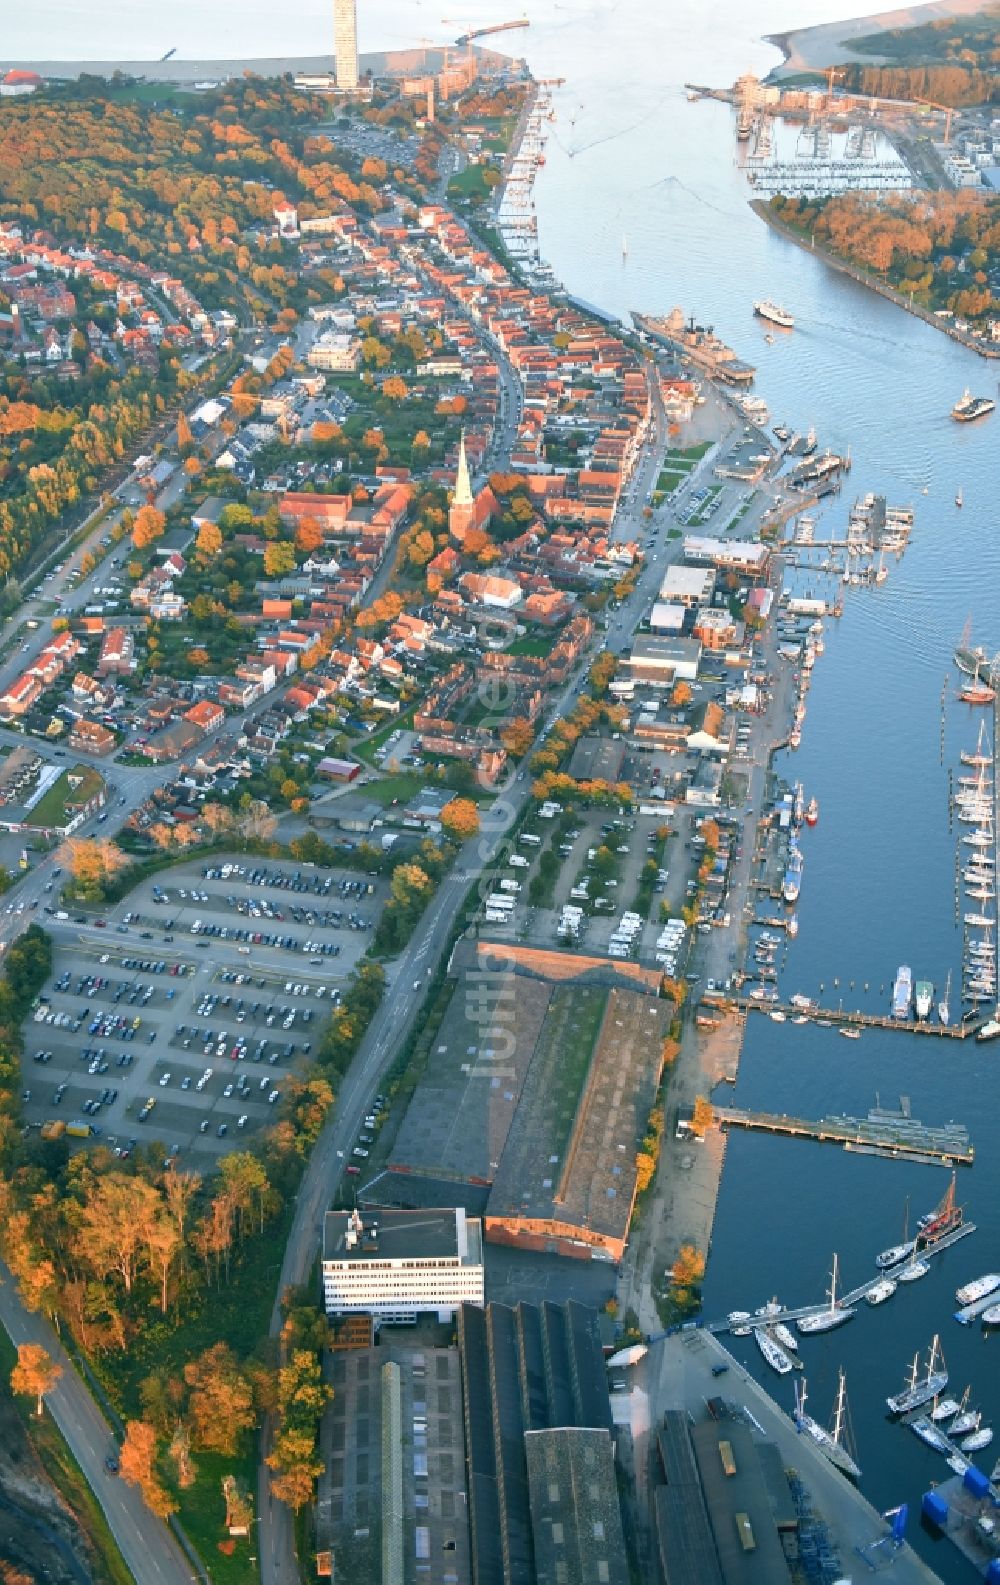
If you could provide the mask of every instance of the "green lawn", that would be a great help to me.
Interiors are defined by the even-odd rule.
[[[89,766],[77,765],[65,770],[34,807],[28,818],[28,825],[57,828],[65,825],[71,817],[67,811],[67,799],[87,801],[97,794],[103,785],[103,779],[98,771]]]
[[[376,782],[366,783],[363,789],[364,797],[385,807],[389,806],[397,799],[401,802],[407,802],[426,786],[423,780],[416,772],[391,773],[383,779]]]
[[[549,653],[553,646],[553,640],[551,636],[546,637],[527,634],[523,637],[518,639],[508,647],[507,653],[517,656],[538,657],[543,657]]]

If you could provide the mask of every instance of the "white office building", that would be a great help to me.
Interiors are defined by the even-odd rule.
[[[439,1321],[448,1322],[463,1303],[484,1304],[483,1224],[460,1209],[427,1209],[408,1211],[379,1208],[369,1213],[329,1211],[325,1218],[322,1269],[326,1312],[331,1316],[365,1312],[384,1322],[403,1323],[413,1321],[421,1313],[435,1313]]]
[[[357,90],[359,82],[357,39],[356,0],[334,0],[334,25],[335,59],[337,87],[342,91],[352,92]]]

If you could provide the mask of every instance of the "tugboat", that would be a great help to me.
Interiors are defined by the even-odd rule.
[[[996,404],[992,399],[985,397],[973,397],[967,387],[962,396],[952,409],[951,416],[957,422],[971,422],[986,416],[994,411]]]
[[[816,798],[812,797],[807,805],[805,813],[805,822],[809,827],[813,827],[817,824],[819,816],[819,805]]]
[[[961,702],[976,706],[984,706],[994,703],[996,696],[995,689],[983,683],[970,683],[960,690],[958,697]]]

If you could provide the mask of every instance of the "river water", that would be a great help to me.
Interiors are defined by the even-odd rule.
[[[781,768],[821,801],[821,823],[802,837],[806,858],[798,937],[782,970],[783,988],[883,1010],[899,963],[940,986],[961,968],[954,902],[955,837],[948,828],[947,771],[940,761],[942,687],[964,622],[987,647],[1000,647],[1000,528],[996,515],[998,417],[968,428],[950,422],[949,410],[965,386],[994,395],[996,368],[772,234],[749,209],[728,106],[687,102],[683,83],[727,84],[744,70],[766,71],[777,57],[760,35],[845,14],[834,1],[618,0],[593,5],[546,0],[526,7],[533,26],[505,41],[526,54],[536,75],[566,79],[553,93],[557,116],[536,190],[542,253],[571,290],[611,313],[693,311],[758,366],[757,390],[779,418],[854,457],[844,496],[820,522],[841,529],[853,494],[873,488],[917,510],[910,550],[881,589],[846,591],[844,617],[827,625],[826,649],[816,665],[801,749]],[[866,1495],[879,1507],[910,1501],[949,1472],[941,1460],[883,1417],[884,1397],[900,1387],[906,1363],[940,1330],[956,1396],[968,1382],[988,1419],[1000,1414],[1000,1374],[977,1326],[962,1330],[951,1320],[956,1285],[1000,1265],[1000,1101],[995,1077],[1000,1048],[869,1030],[855,1043],[824,1031],[751,1019],[735,1102],[815,1117],[909,1096],[914,1114],[929,1122],[959,1119],[971,1128],[979,1159],[957,1185],[978,1232],[934,1263],[931,1275],[832,1335],[803,1342],[813,1413],[825,1419],[841,1362],[845,1366]],[[760,1304],[776,1292],[790,1305],[821,1298],[835,1248],[848,1287],[869,1277],[875,1252],[899,1239],[907,1195],[916,1214],[933,1206],[949,1181],[942,1170],[848,1155],[828,1146],[734,1135],[730,1138],[704,1295],[709,1317]],[[247,56],[324,49],[327,0],[307,0],[290,16],[221,0],[209,11],[189,0],[174,0],[167,38],[158,5],[94,1],[85,8],[38,0],[6,23],[4,48],[14,57],[44,56],[58,37],[65,55],[154,57],[176,43],[186,56],[230,53],[234,35]],[[359,6],[361,48],[399,48],[422,36],[454,36],[425,0]],[[953,671],[946,691],[945,766],[975,740],[972,714],[956,703]],[[793,310],[797,329],[767,345],[750,302],[769,295]],[[909,1535],[948,1582],[974,1577],[947,1543],[934,1546],[912,1522]],[[733,1346],[781,1401],[791,1402],[791,1384],[770,1376],[751,1343]],[[498,21],[504,13],[479,0],[463,8],[462,23]],[[991,1468],[997,1447],[979,1456]]]
[[[961,937],[954,904],[955,834],[949,831],[947,766],[976,741],[974,713],[956,702],[952,652],[968,616],[980,642],[1000,648],[1000,536],[996,519],[997,420],[960,428],[947,415],[964,386],[995,395],[996,368],[772,234],[748,208],[728,106],[687,102],[683,82],[720,84],[776,58],[753,37],[789,25],[788,7],[715,5],[683,0],[667,9],[618,5],[591,22],[533,30],[526,49],[535,70],[568,79],[554,95],[558,114],[536,190],[541,251],[570,289],[607,311],[693,311],[758,366],[756,389],[791,428],[816,427],[822,443],[852,451],[853,469],[840,500],[819,523],[842,531],[853,495],[874,488],[917,512],[910,548],[880,589],[846,591],[844,617],[827,625],[825,651],[815,666],[801,748],[778,765],[820,799],[821,823],[802,837],[806,856],[798,938],[787,952],[781,984],[832,1004],[886,1011],[892,979],[901,961],[942,988],[949,968],[959,983]],[[980,1231],[933,1263],[931,1275],[827,1337],[802,1341],[813,1413],[825,1420],[843,1363],[866,1493],[879,1508],[910,1501],[949,1473],[942,1460],[885,1418],[884,1398],[901,1385],[905,1366],[940,1331],[956,1397],[968,1382],[987,1422],[1000,1413],[1000,1373],[977,1325],[965,1330],[952,1321],[955,1286],[1000,1265],[998,1048],[874,1030],[849,1043],[832,1032],[751,1018],[734,1103],[814,1117],[910,1098],[914,1115],[935,1123],[954,1118],[969,1125],[978,1153],[976,1166],[959,1174],[959,1194]],[[907,1195],[916,1214],[931,1208],[948,1184],[944,1170],[849,1155],[830,1146],[731,1134],[705,1287],[706,1315],[758,1306],[775,1293],[791,1305],[822,1297],[834,1249],[848,1287],[869,1278],[875,1253],[900,1239]],[[794,311],[797,329],[768,345],[750,310],[756,296],[771,296]],[[911,1522],[910,1536],[945,1580],[970,1579],[974,1573],[947,1543],[935,1544]],[[751,1340],[733,1348],[779,1400],[791,1404],[792,1386],[769,1373]],[[944,742],[941,764],[941,695],[948,674]],[[989,1470],[999,1449],[978,1455]],[[953,505],[961,483],[966,506]]]

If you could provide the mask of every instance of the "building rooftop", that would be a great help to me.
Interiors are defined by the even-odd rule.
[[[491,1183],[498,1167],[551,996],[551,985],[516,978],[510,973],[483,974],[477,985],[461,976],[430,1052],[426,1067],[407,1110],[392,1151],[390,1166],[421,1174],[483,1184]]]
[[[632,642],[629,658],[632,663],[672,665],[680,661],[689,663],[700,658],[702,646],[699,640],[669,635],[637,635]]]
[[[613,783],[620,779],[624,760],[624,747],[622,742],[593,734],[589,734],[580,738],[575,745],[569,768],[569,774],[579,780],[602,780]]]
[[[628,1573],[611,1437],[607,1430],[574,1427],[527,1431],[525,1437],[530,1509],[536,1585],[628,1585]]]
[[[476,1219],[468,1219],[462,1209],[380,1210],[376,1215],[361,1217],[356,1212],[327,1211],[324,1222],[323,1261],[357,1264],[373,1261],[457,1260],[464,1264],[482,1264],[482,1226]]]
[[[636,1184],[635,1153],[646,1127],[662,1066],[662,1045],[669,1022],[670,1005],[636,991],[581,985],[555,988],[487,1206],[487,1222],[559,1224],[599,1240],[625,1240]]]
[[[718,1422],[709,1421],[691,1427],[690,1433],[725,1585],[779,1585],[790,1580],[789,1569],[779,1537],[757,1451],[748,1427],[735,1421]],[[727,1476],[722,1461],[721,1443],[728,1443],[735,1463],[735,1473]],[[744,1516],[749,1523],[753,1545],[748,1547],[740,1538]]]

